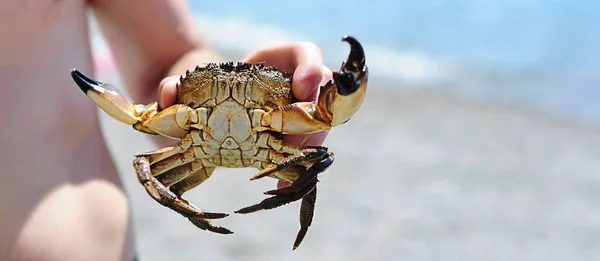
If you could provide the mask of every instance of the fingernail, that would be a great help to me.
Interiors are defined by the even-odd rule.
[[[169,77],[167,81],[167,84],[175,86],[179,83],[179,77],[175,76],[171,77]]]

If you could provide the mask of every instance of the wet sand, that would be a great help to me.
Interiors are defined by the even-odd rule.
[[[137,181],[131,163],[134,154],[154,149],[154,145],[144,135],[101,114],[107,140],[116,160],[132,204],[140,260],[459,260],[600,260],[600,158],[600,130],[531,110],[504,105],[484,104],[456,97],[408,91],[378,83],[373,79],[364,107],[350,122],[331,131],[325,145],[336,153],[336,161],[328,171],[321,175],[315,219],[301,247],[295,251],[290,250],[298,228],[298,203],[249,215],[233,215],[214,222],[235,231],[234,235],[218,235],[197,229],[184,218],[153,201]],[[220,168],[204,183],[184,196],[194,204],[208,211],[231,212],[264,199],[263,191],[274,188],[276,181],[267,179],[249,182],[248,178],[256,172],[252,169],[226,169]]]

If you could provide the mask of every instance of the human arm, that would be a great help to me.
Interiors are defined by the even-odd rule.
[[[164,78],[171,75],[179,75],[198,64],[220,61],[220,56],[210,48],[199,32],[188,9],[187,1],[173,0],[94,0],[92,5],[102,32],[110,46],[121,76],[128,92],[137,103],[149,103],[159,100],[157,88]]]
[[[149,103],[158,100],[162,108],[168,107],[175,101],[175,86],[179,76],[188,69],[204,63],[222,60],[208,45],[201,35],[192,18],[185,1],[131,0],[127,1],[113,0],[95,0],[93,5],[101,28],[110,45],[124,82],[132,98],[139,103]],[[301,101],[315,101],[319,86],[331,78],[331,71],[323,67],[321,50],[314,44],[304,42],[302,43],[290,43],[268,46],[252,52],[242,60],[252,63],[264,62],[268,65],[275,65],[281,70],[294,73],[292,88],[295,96]],[[301,145],[320,145],[326,136],[326,131],[311,135],[285,136],[285,142]],[[173,140],[155,139],[161,145],[168,145]]]

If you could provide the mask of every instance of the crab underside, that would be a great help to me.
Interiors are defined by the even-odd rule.
[[[283,134],[306,134],[326,130],[346,122],[358,110],[364,98],[368,79],[368,71],[362,46],[354,37],[345,36],[342,40],[350,44],[350,54],[339,71],[333,73],[333,80],[321,87],[317,102],[300,102],[293,97],[291,89],[291,77],[271,67],[260,64],[236,63],[209,64],[186,73],[177,86],[176,104],[161,110],[156,102],[148,105],[137,104],[113,86],[93,80],[74,69],[71,73],[74,80],[84,93],[109,115],[141,132],[175,138],[179,141],[171,146],[135,156],[133,164],[140,182],[151,197],[161,204],[181,214],[201,229],[223,234],[233,233],[228,229],[214,224],[209,220],[223,218],[229,214],[204,212],[181,197],[187,191],[197,186],[210,177],[217,166],[233,168],[252,167],[260,170],[251,180],[268,176],[277,179],[291,182],[290,186],[265,192],[270,197],[257,204],[234,211],[243,214],[266,209],[272,209],[301,199],[300,216],[300,229],[294,243],[294,250],[300,245],[313,219],[317,190],[317,176],[328,168],[334,161],[334,154],[321,146],[299,146],[282,143]]]

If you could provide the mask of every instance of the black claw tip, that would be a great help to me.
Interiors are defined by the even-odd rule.
[[[230,215],[226,213],[218,213],[204,212],[202,216],[202,218],[209,219],[219,219],[224,218]]]
[[[307,232],[308,228],[309,227],[301,227],[300,231],[298,233],[295,241],[293,246],[293,250],[296,250],[299,246],[303,240]]]
[[[333,74],[334,81],[336,84],[338,94],[346,96],[353,93],[360,88],[363,78],[365,78],[367,74],[367,68],[365,64],[365,54],[362,46],[353,36],[344,36],[342,40],[350,44],[350,52],[346,61],[342,65],[340,71]]]
[[[290,184],[290,186],[278,189],[266,191],[262,193],[265,195],[287,195],[292,193],[296,191],[294,189]]]
[[[233,234],[234,232],[226,228],[220,227],[217,229],[214,230],[216,231],[212,231],[220,234]]]
[[[100,82],[90,78],[80,72],[76,69],[72,69],[71,71],[71,75],[73,79],[75,82],[83,92],[87,94],[89,90],[95,88],[93,87],[104,84]]]
[[[189,217],[188,220],[190,221],[199,228],[203,230],[206,230],[221,234],[232,234],[233,232],[225,227],[217,226],[214,225],[208,221],[204,219],[195,217]]]
[[[234,211],[234,213],[239,214],[246,214],[255,212],[260,210],[264,210],[265,209],[261,204],[257,204],[252,206],[251,206],[240,209],[236,211]]]
[[[364,69],[365,63],[365,55],[364,50],[361,44],[354,37],[350,36],[343,36],[342,41],[349,43],[351,49],[349,54],[348,59],[344,66],[346,70],[353,72],[360,72]]]

